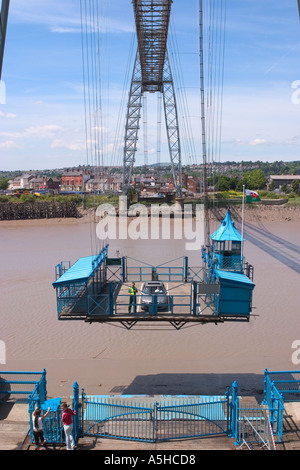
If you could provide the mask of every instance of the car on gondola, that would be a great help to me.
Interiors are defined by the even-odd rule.
[[[141,291],[141,309],[145,311],[152,309],[150,308],[155,308],[154,305],[157,305],[157,310],[169,310],[169,296],[167,291],[163,282],[159,281],[148,281],[143,284]]]

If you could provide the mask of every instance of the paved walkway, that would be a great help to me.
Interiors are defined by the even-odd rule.
[[[28,418],[28,404],[23,404],[11,403],[2,403],[0,406],[0,450],[22,450],[24,442],[27,437],[29,429]]]
[[[213,450],[235,450],[234,440],[225,436],[217,436],[215,437],[210,437],[168,442],[162,442],[153,444],[119,440],[88,437],[80,439],[78,445],[78,450],[105,450],[112,451],[123,450],[130,451],[134,450],[151,451],[190,451]],[[28,435],[29,428],[28,421],[28,404],[9,403],[5,403],[0,405],[0,450],[34,450],[35,446],[31,444]],[[276,445],[277,450],[300,450],[300,403],[285,403],[284,428],[284,438],[282,443]],[[49,446],[48,449],[65,450],[65,446]]]

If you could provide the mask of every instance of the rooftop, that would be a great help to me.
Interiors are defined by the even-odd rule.
[[[231,272],[233,271],[228,271],[216,270],[215,272],[218,278],[224,279],[229,281],[241,283],[250,285],[254,287],[254,285],[252,281],[245,275],[241,273]]]
[[[296,180],[296,179],[300,180],[300,175],[270,175],[270,178],[274,180],[274,179],[287,180]]]
[[[232,221],[230,210],[228,209],[224,219],[223,220],[221,226],[210,236],[211,240],[216,241],[236,241],[241,242],[242,240],[241,234],[239,232],[235,227],[233,220]]]

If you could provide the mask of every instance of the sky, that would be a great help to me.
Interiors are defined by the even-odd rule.
[[[0,101],[0,170],[40,170],[89,164],[86,142],[84,95],[80,0],[11,0],[5,50],[1,87],[5,86],[5,102]],[[251,161],[300,160],[300,26],[297,0],[227,0],[222,105],[219,147],[215,158],[221,161]],[[100,0],[103,45],[100,51],[103,107],[101,111],[101,163],[121,165],[125,123],[126,104],[136,45],[132,0]],[[176,94],[187,106],[179,110],[179,118],[183,163],[202,163],[200,100],[199,45],[199,0],[173,0],[169,55],[172,64],[180,65],[173,74],[183,79],[175,83]],[[149,163],[157,163],[157,95],[148,95],[147,100],[147,159]],[[136,164],[143,164],[145,160],[144,129],[142,116]],[[160,156],[161,163],[169,160],[163,121]],[[225,0],[204,0],[204,9],[208,1],[220,6]],[[208,63],[204,74],[208,81]],[[206,21],[205,35],[210,27]],[[189,121],[188,132],[183,126]]]

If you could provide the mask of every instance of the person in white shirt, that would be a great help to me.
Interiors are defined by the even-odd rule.
[[[41,415],[41,410],[38,408],[35,409],[32,415],[33,431],[34,438],[35,440],[36,448],[39,448],[40,442],[42,446],[45,445],[44,434],[43,421],[49,413],[50,411],[50,406],[47,411],[44,415]]]

